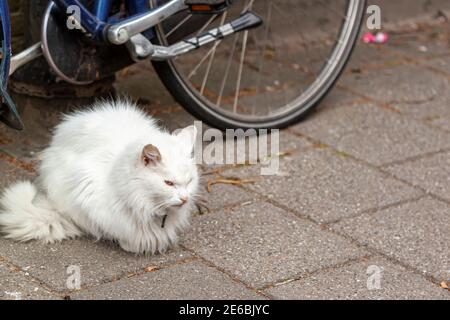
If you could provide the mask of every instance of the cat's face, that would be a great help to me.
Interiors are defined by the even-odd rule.
[[[184,129],[176,135],[173,135],[168,139],[167,144],[159,148],[150,144],[144,147],[141,154],[139,167],[140,177],[145,182],[143,191],[150,201],[155,209],[180,208],[187,206],[193,203],[198,187],[198,175],[197,168],[192,153],[195,141],[196,133],[196,129],[193,125]]]

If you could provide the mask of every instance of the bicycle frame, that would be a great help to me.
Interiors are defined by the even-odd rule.
[[[1,101],[0,116],[0,121],[8,124],[9,126],[19,130],[23,129],[23,125],[16,107],[7,91],[8,77],[18,68],[42,54],[41,46],[40,42],[36,44],[24,51],[12,57],[11,38],[11,24],[8,4],[6,0],[0,0],[0,16],[2,27],[0,31],[2,35],[1,43],[2,47],[0,70],[0,97]],[[93,39],[97,41],[105,41],[105,29],[121,22],[117,17],[110,17],[113,0],[95,0],[92,12],[87,9],[79,0],[54,0],[54,2],[62,12],[68,13],[71,6],[76,6],[80,13],[80,24],[87,32],[91,34]],[[129,16],[124,20],[131,20],[136,18],[139,14],[143,15],[151,10],[149,0],[125,0]],[[155,35],[152,29],[144,34],[150,39]],[[176,2],[185,2],[180,0]],[[168,0],[161,0],[165,2]]]
[[[19,130],[23,129],[23,125],[15,105],[7,91],[7,87],[10,70],[11,56],[12,52],[11,45],[11,28],[9,10],[6,0],[0,2],[0,16],[2,20],[2,53],[1,51],[2,56],[0,68],[0,95],[2,107],[5,108],[9,112],[6,114],[0,113],[0,119],[12,127]]]
[[[3,30],[2,31],[3,36],[2,43],[2,55],[1,68],[0,81],[0,85],[2,89],[6,88],[8,80],[9,74],[10,63],[11,55],[11,29],[9,15],[9,9],[6,1],[0,1],[0,14],[1,18],[4,23],[2,23]]]
[[[60,15],[68,15],[68,18],[88,36],[96,42],[101,42],[114,45],[126,45],[133,61],[139,61],[143,59],[162,60],[167,60],[194,50],[238,32],[256,27],[262,24],[262,19],[248,10],[232,21],[215,28],[206,31],[189,39],[180,41],[168,46],[153,45],[152,41],[156,35],[155,27],[163,21],[181,11],[187,9],[186,0],[156,0],[153,8],[148,0],[123,0],[126,7],[126,17],[121,17],[117,14],[112,14],[114,0],[94,0],[92,9],[88,9],[80,0],[54,0],[48,5],[43,21],[48,21],[53,9],[58,9]],[[61,72],[54,62],[50,52],[46,32],[47,23],[43,23],[41,43],[38,43],[11,58],[11,27],[7,0],[0,0],[0,12],[3,29],[3,51],[0,75],[0,94],[7,111],[8,120],[0,112],[0,120],[8,122],[10,126],[18,128],[22,127],[18,113],[12,101],[7,92],[7,79],[14,71],[30,61],[43,54],[49,64],[58,75],[70,83],[79,84]],[[205,13],[216,14],[212,11]]]
[[[54,0],[54,2],[62,12],[67,12],[71,8],[79,8],[80,18],[79,24],[91,35],[93,39],[100,41],[106,41],[115,44],[122,44],[129,40],[131,36],[149,29],[149,25],[155,25],[168,17],[181,10],[186,8],[183,0],[170,0],[158,1],[158,6],[152,9],[148,0],[125,0],[128,15],[126,18],[119,20],[115,16],[110,16],[113,0],[95,0],[92,12],[88,9],[78,0]],[[124,28],[129,28],[133,27],[126,37],[120,36],[120,31]]]

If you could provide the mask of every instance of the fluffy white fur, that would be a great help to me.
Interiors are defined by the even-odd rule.
[[[109,103],[105,102],[88,109],[65,117],[64,121],[56,127],[50,146],[43,151],[37,184],[29,182],[20,182],[6,189],[0,200],[0,229],[6,237],[20,241],[38,239],[48,243],[78,236],[84,233],[90,234],[95,237],[117,241],[124,250],[136,253],[149,253],[162,252],[176,242],[178,232],[188,225],[191,210],[198,186],[198,173],[192,154],[196,133],[195,126],[186,127],[177,134],[171,134],[159,128],[153,119],[126,102]]]

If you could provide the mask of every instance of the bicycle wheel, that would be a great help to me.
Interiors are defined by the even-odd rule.
[[[264,20],[262,27],[242,32],[169,61],[153,62],[156,71],[167,89],[182,106],[196,117],[215,127],[222,129],[231,128],[281,128],[297,122],[321,100],[331,88],[345,67],[358,37],[360,27],[365,11],[365,0],[248,0],[236,2],[223,14],[211,16],[196,33],[221,25],[233,19],[246,10],[252,10]],[[159,43],[168,45],[178,40],[179,30],[189,28],[189,22],[196,16],[186,13],[181,13],[177,24],[166,22],[156,27]]]

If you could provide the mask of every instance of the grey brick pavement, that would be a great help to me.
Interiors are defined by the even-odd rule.
[[[373,213],[364,214],[358,217],[341,222],[333,227],[361,243],[374,248],[388,256],[396,259],[424,274],[433,277],[437,280],[448,281],[450,277],[450,236],[448,229],[450,222],[450,208],[448,204],[431,198],[422,198],[422,199],[386,209]]]
[[[215,214],[206,215],[194,221],[191,232],[185,238],[183,245],[195,252],[205,259],[222,268],[253,287],[258,288],[295,276],[313,271],[325,266],[329,266],[358,258],[365,255],[364,251],[342,238],[324,231],[318,226],[308,221],[298,220],[291,214],[287,214],[281,209],[267,203],[257,202]]]
[[[247,288],[243,285],[214,268],[206,265],[200,262],[179,264],[157,271],[147,273],[128,279],[121,280],[76,293],[73,297],[75,299],[94,299],[100,296],[106,299],[120,299],[126,296],[130,299],[211,299],[263,299],[265,296]]]
[[[268,289],[267,293],[271,295],[276,299],[392,299],[449,299],[448,294],[419,275],[387,260],[382,257],[375,256],[358,262],[350,263],[333,269],[315,273],[309,277],[307,277]],[[372,283],[370,277],[380,275],[379,283],[375,282]],[[368,281],[370,289],[372,290],[368,290]]]

